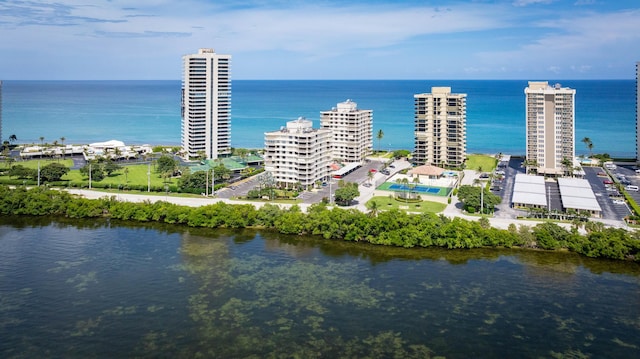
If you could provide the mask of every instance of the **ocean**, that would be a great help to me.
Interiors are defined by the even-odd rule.
[[[264,132],[276,130],[291,120],[302,117],[312,120],[315,127],[319,127],[319,112],[331,109],[339,102],[350,99],[358,104],[358,108],[373,110],[375,135],[381,129],[384,135],[381,141],[374,137],[374,149],[413,149],[413,94],[430,92],[432,86],[450,86],[453,93],[467,93],[467,153],[503,153],[522,155],[525,147],[524,92],[527,80],[266,80],[234,80],[232,87],[232,147],[263,148]],[[3,81],[2,141],[15,134],[19,143],[40,143],[40,136],[49,143],[65,138],[65,143],[88,143],[117,139],[129,144],[180,145],[180,102],[181,84],[179,80],[154,81]],[[592,139],[594,153],[606,153],[621,157],[635,157],[635,80],[549,80],[550,84],[558,83],[576,89],[576,154],[586,154],[589,150],[579,141],[585,137]]]

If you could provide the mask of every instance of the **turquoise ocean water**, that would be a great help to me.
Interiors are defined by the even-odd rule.
[[[288,121],[302,116],[314,121],[314,126],[319,127],[319,111],[328,110],[347,99],[357,102],[359,108],[374,110],[374,131],[383,130],[384,136],[381,142],[374,138],[374,149],[413,149],[413,97],[415,93],[430,92],[431,86],[450,86],[455,93],[467,93],[467,134],[468,152],[523,154],[525,145],[524,104],[524,90],[527,80],[352,80],[340,81],[328,80],[270,81],[236,80],[233,84],[232,115],[232,147],[263,148],[264,132],[277,130]],[[180,81],[3,81],[3,141],[14,133],[20,142],[39,142],[41,136],[50,143],[65,136],[65,143],[86,143],[117,139],[129,144],[180,145]],[[595,153],[607,152],[615,156],[635,157],[635,80],[549,80],[551,84],[558,82],[564,86],[576,89],[576,154],[588,153],[580,140],[587,136],[593,141]]]

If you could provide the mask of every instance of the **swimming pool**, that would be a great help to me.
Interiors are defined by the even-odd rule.
[[[401,184],[391,184],[389,187],[390,190],[399,191],[410,191],[423,193],[427,193],[436,194],[440,192],[440,188],[436,188],[432,187],[417,185],[415,187],[411,188],[411,186],[409,186]]]

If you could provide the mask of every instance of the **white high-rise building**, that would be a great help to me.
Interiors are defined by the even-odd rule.
[[[373,136],[373,110],[361,110],[357,108],[357,104],[349,99],[344,102],[338,103],[336,107],[329,111],[322,111],[320,119],[321,128],[331,130],[332,134],[331,146],[332,158],[346,162],[360,162],[364,161],[366,156],[371,153]]]
[[[524,91],[526,95],[526,158],[530,168],[536,169],[538,174],[562,175],[565,170],[562,164],[563,159],[567,158],[573,161],[575,154],[575,89],[564,88],[559,84],[550,87],[547,81],[539,82],[530,81]]]
[[[432,93],[414,94],[414,103],[415,145],[413,158],[417,164],[423,164],[458,167],[462,166],[466,158],[466,94],[459,94],[451,93],[451,87],[432,87]]]
[[[199,158],[203,155],[208,159],[214,159],[231,153],[231,88],[230,67],[231,55],[218,54],[212,49],[200,49],[198,54],[183,55],[182,108],[182,123],[181,138],[185,159]]]
[[[279,130],[265,133],[265,149],[264,158],[266,171],[271,173],[276,184],[292,188],[298,183],[306,189],[312,188],[316,181],[328,181],[330,174],[331,153],[330,151],[331,131],[326,129],[312,129],[312,121],[302,118],[296,120],[287,122],[286,126]]]

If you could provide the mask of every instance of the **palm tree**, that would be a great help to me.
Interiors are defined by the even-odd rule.
[[[368,171],[367,175],[369,182],[370,183],[371,183],[373,178],[374,178],[374,173],[370,171]]]
[[[43,154],[44,150],[43,152],[44,141],[44,137],[42,136],[40,136],[39,139],[41,143],[40,154],[41,152],[41,159]]]
[[[374,200],[370,200],[366,205],[366,206],[369,210],[368,214],[372,217],[376,217],[379,211],[379,207],[378,203]]]
[[[567,157],[564,157],[561,162],[561,164],[564,168],[565,170],[565,174],[568,174],[574,172],[572,171],[573,167],[572,168],[573,161]]]
[[[384,136],[384,133],[381,128],[378,132],[376,137],[377,137],[379,144],[379,148],[378,150],[380,153],[381,149],[381,141]]]
[[[593,143],[589,137],[585,137],[580,141],[583,142],[585,144],[588,149],[590,153],[590,158],[592,155]]]
[[[9,141],[12,143],[17,141],[17,138],[15,134],[13,134],[9,136]]]

